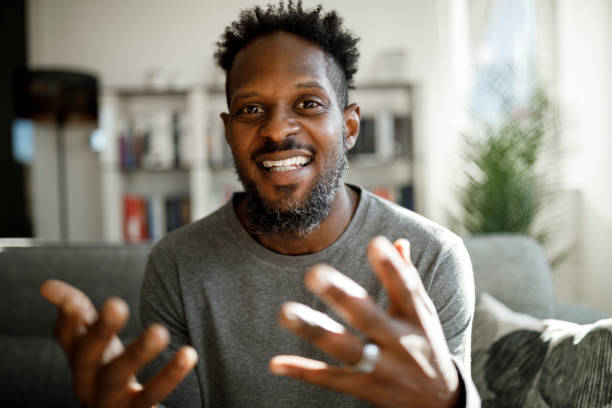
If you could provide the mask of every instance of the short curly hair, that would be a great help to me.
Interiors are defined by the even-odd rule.
[[[357,70],[357,64],[359,56],[357,45],[359,38],[343,27],[343,19],[334,11],[324,13],[321,5],[309,10],[304,9],[301,0],[295,4],[290,0],[286,6],[282,0],[277,6],[269,4],[265,10],[260,5],[240,12],[239,19],[227,26],[217,45],[215,56],[217,63],[226,73],[226,95],[229,103],[229,89],[228,78],[231,67],[238,52],[254,40],[258,38],[277,31],[282,31],[296,35],[320,47],[330,59],[332,70],[328,69],[328,74],[334,88],[340,107],[346,107],[348,100],[348,89],[353,89],[353,78]]]

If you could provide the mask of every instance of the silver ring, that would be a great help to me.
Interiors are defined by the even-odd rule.
[[[380,350],[378,346],[371,343],[369,343],[364,346],[362,353],[362,357],[356,364],[352,365],[352,369],[357,372],[364,373],[369,373],[373,371],[380,358]]]

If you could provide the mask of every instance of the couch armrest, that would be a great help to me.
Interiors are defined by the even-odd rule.
[[[484,234],[465,238],[464,242],[472,260],[477,295],[485,291],[490,294],[513,310],[540,318],[549,318],[555,314],[555,298],[551,272],[546,258],[541,248],[536,241],[524,235],[506,234]]]

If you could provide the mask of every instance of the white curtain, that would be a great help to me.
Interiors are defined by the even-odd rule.
[[[503,115],[525,103],[536,79],[535,54],[536,23],[535,18],[535,0],[470,0],[470,34],[472,65],[474,72],[470,112],[478,119],[494,122]]]

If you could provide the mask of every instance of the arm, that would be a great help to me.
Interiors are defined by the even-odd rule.
[[[416,270],[410,261],[408,241],[396,240],[395,247],[385,238],[375,238],[368,248],[368,258],[373,269],[388,291],[391,305],[389,311],[384,311],[377,306],[362,288],[345,276],[327,266],[315,266],[306,276],[306,286],[325,301],[347,322],[367,335],[371,342],[377,344],[380,350],[380,357],[373,371],[364,373],[345,367],[338,367],[296,356],[277,356],[270,363],[271,370],[275,373],[301,379],[320,386],[356,396],[378,406],[455,407],[462,403],[462,387],[467,381],[460,378],[453,356],[450,352],[434,305],[424,288]],[[281,324],[314,344],[335,358],[353,365],[361,359],[364,342],[330,318],[301,305],[289,303],[284,306],[280,315]]]
[[[139,376],[143,380],[148,378],[172,360],[174,354],[185,345],[190,343],[175,261],[169,250],[159,251],[154,248],[148,259],[146,271],[143,280],[140,299],[140,317],[144,328],[157,323],[167,328],[170,338],[168,347],[160,353],[156,359],[144,368]],[[181,382],[164,401],[165,407],[195,407],[203,406],[198,379],[195,370],[187,374]]]

